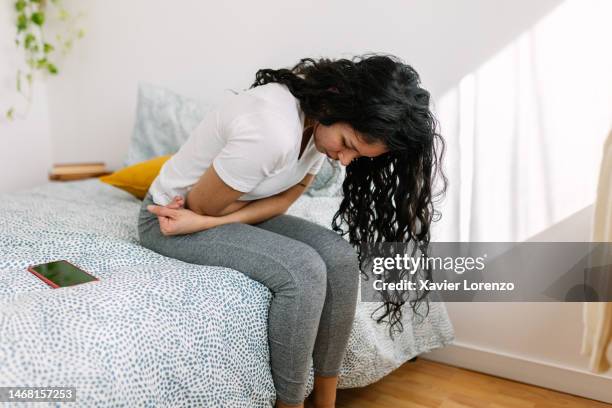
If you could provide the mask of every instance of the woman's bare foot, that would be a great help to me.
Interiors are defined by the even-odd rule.
[[[276,402],[275,408],[305,408],[303,403],[298,405],[288,405],[277,399]]]
[[[315,375],[314,382],[314,387],[313,391],[309,397],[313,408],[335,408],[336,392],[337,388],[338,376],[333,376],[327,377]]]
[[[312,394],[304,401],[304,408],[335,408],[335,403],[323,404],[318,404],[318,405],[313,401]]]
[[[312,394],[311,392],[311,394],[304,402],[304,408],[315,408],[314,402],[313,402],[311,398]]]
[[[303,404],[297,405],[286,405],[277,399],[275,408],[335,408],[336,394],[338,380],[338,376],[327,376],[327,377],[315,375],[314,380],[314,387],[312,392],[306,399]]]

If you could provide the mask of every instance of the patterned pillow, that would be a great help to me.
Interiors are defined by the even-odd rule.
[[[127,155],[124,161],[124,166],[129,166],[156,157],[169,154],[174,154],[187,139],[192,131],[203,119],[210,106],[198,100],[180,95],[163,87],[145,83],[139,83],[136,115],[136,119]]]
[[[135,123],[126,158],[124,160],[124,168],[160,156],[174,154],[187,139],[192,131],[203,119],[212,106],[196,99],[184,96],[163,87],[141,82],[138,86],[137,106]],[[326,158],[313,183],[305,193],[310,196],[341,196],[341,185],[344,178],[344,168],[336,161]]]
[[[327,196],[325,197],[342,196],[342,185],[346,172],[345,167],[340,165],[338,161],[326,157],[312,184],[307,190],[305,194],[312,197]]]

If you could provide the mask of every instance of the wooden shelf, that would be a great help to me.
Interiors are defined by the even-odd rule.
[[[58,175],[49,174],[49,180],[58,181],[65,181],[78,180],[90,178],[95,178],[114,173],[106,170],[105,172],[85,173],[68,174]]]

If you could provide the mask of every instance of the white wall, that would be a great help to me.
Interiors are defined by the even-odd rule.
[[[63,66],[62,75],[50,84],[49,93],[54,160],[63,162],[89,160],[104,160],[112,169],[120,166],[133,125],[137,80],[143,80],[167,86],[177,91],[214,102],[221,97],[225,88],[247,88],[253,82],[256,69],[271,67],[278,68],[293,65],[302,57],[336,57],[372,51],[394,53],[413,65],[422,76],[424,83],[435,95],[439,95],[502,46],[560,2],[556,0],[497,2],[474,0],[435,2],[424,0],[390,0],[382,7],[380,2],[357,2],[348,0],[296,2],[273,0],[253,2],[204,2],[196,0],[168,1],[136,0],[71,0],[65,2],[70,9],[88,14],[83,22],[87,32]]]
[[[435,239],[442,241],[522,241],[536,234],[535,240],[548,242],[563,241],[589,241],[592,210],[601,163],[603,143],[612,123],[612,58],[601,50],[607,48],[612,31],[607,21],[612,7],[609,1],[567,0],[464,79],[458,86],[439,100],[440,116],[447,141],[451,141],[454,163],[447,161],[451,181],[450,192],[440,225],[433,226]],[[612,371],[599,375],[588,372],[588,357],[580,355],[582,335],[582,303],[446,303],[458,339],[454,346],[432,353],[427,357],[477,370],[612,402]]]
[[[46,182],[48,171],[51,165],[51,147],[48,116],[46,88],[42,82],[35,88],[29,114],[25,119],[18,118],[11,122],[7,121],[4,115],[13,104],[19,108],[24,107],[23,100],[15,91],[16,73],[20,57],[14,43],[15,32],[13,7],[13,2],[6,1],[0,4],[0,178],[0,193],[25,189]]]

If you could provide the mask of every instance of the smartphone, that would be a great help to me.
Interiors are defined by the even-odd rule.
[[[51,262],[27,267],[29,271],[53,288],[65,287],[99,280],[97,278],[65,260],[60,260]]]

